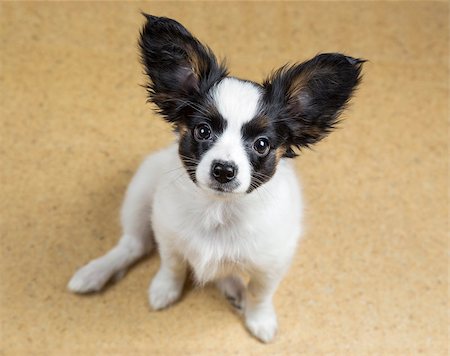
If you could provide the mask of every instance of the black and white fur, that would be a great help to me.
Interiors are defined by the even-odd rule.
[[[272,298],[293,257],[302,228],[302,198],[290,158],[294,157],[296,148],[306,147],[320,140],[330,132],[359,82],[362,61],[337,53],[319,55],[308,61],[278,69],[261,84],[230,77],[224,65],[219,63],[210,49],[203,45],[180,24],[171,19],[146,15],[146,22],[139,42],[144,66],[149,79],[149,100],[157,105],[161,115],[174,126],[177,136],[176,143],[148,157],[139,169],[128,188],[122,210],[123,235],[116,246],[105,255],[92,261],[74,274],[68,286],[71,291],[79,293],[98,291],[111,279],[123,275],[130,265],[153,249],[155,240],[161,257],[161,265],[149,288],[149,302],[157,310],[169,306],[180,298],[189,265],[198,283],[214,281],[232,303],[242,310],[249,331],[265,343],[273,339],[278,326]]]

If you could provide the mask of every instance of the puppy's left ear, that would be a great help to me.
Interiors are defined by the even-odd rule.
[[[364,60],[352,58],[338,53],[331,54],[321,54],[306,62],[288,67],[282,67],[264,82],[265,92],[264,98],[267,115],[281,126],[286,135],[287,155],[292,157],[294,153],[291,146],[306,147],[318,141],[327,135],[335,126],[341,113],[361,79],[360,74]]]

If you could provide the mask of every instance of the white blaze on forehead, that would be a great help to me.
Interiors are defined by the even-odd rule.
[[[233,78],[225,78],[212,90],[212,97],[219,112],[229,125],[241,127],[245,123],[254,118],[258,110],[258,105],[261,95],[261,90],[254,84]]]

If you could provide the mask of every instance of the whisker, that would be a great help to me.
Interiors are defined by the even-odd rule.
[[[192,162],[198,164],[199,162],[200,161],[194,158],[190,157],[189,157],[182,154],[179,154],[181,158],[185,159],[184,160]]]
[[[260,191],[262,191],[266,194],[264,196],[274,200],[274,196],[271,193],[264,185],[264,183],[267,181],[263,181],[255,177],[253,177],[253,181],[251,184],[251,185],[261,198],[263,198],[263,197],[260,193]]]
[[[179,181],[185,174],[185,172],[183,172],[177,176],[173,179],[171,180],[167,186],[167,188],[170,188],[170,186]]]
[[[258,172],[253,172],[254,175],[262,178],[268,179],[272,178],[271,177],[262,173]]]
[[[204,115],[206,116],[209,114],[206,110],[206,109],[195,103],[191,101],[174,98],[170,99],[167,99],[167,101],[178,102],[182,104],[184,104],[191,107],[192,108],[199,111],[200,112]]]
[[[180,166],[175,168],[174,168],[164,172],[161,174],[167,174],[178,170],[186,168],[184,166]]]

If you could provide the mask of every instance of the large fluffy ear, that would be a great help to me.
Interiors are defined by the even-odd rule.
[[[264,105],[267,116],[279,124],[286,139],[286,156],[291,157],[295,155],[292,146],[299,148],[311,145],[327,135],[335,126],[341,113],[359,82],[362,64],[364,60],[352,58],[341,54],[334,53],[332,54],[321,54],[306,62],[291,66],[284,66],[272,74],[263,84],[265,88]]]
[[[212,51],[191,35],[189,31],[176,21],[168,18],[144,14],[146,22],[141,32],[139,43],[142,61],[150,81],[148,85],[149,99],[159,107],[161,114],[170,122],[177,122],[180,118],[180,113],[186,105],[200,97],[216,82],[228,74],[223,65],[219,65]]]

